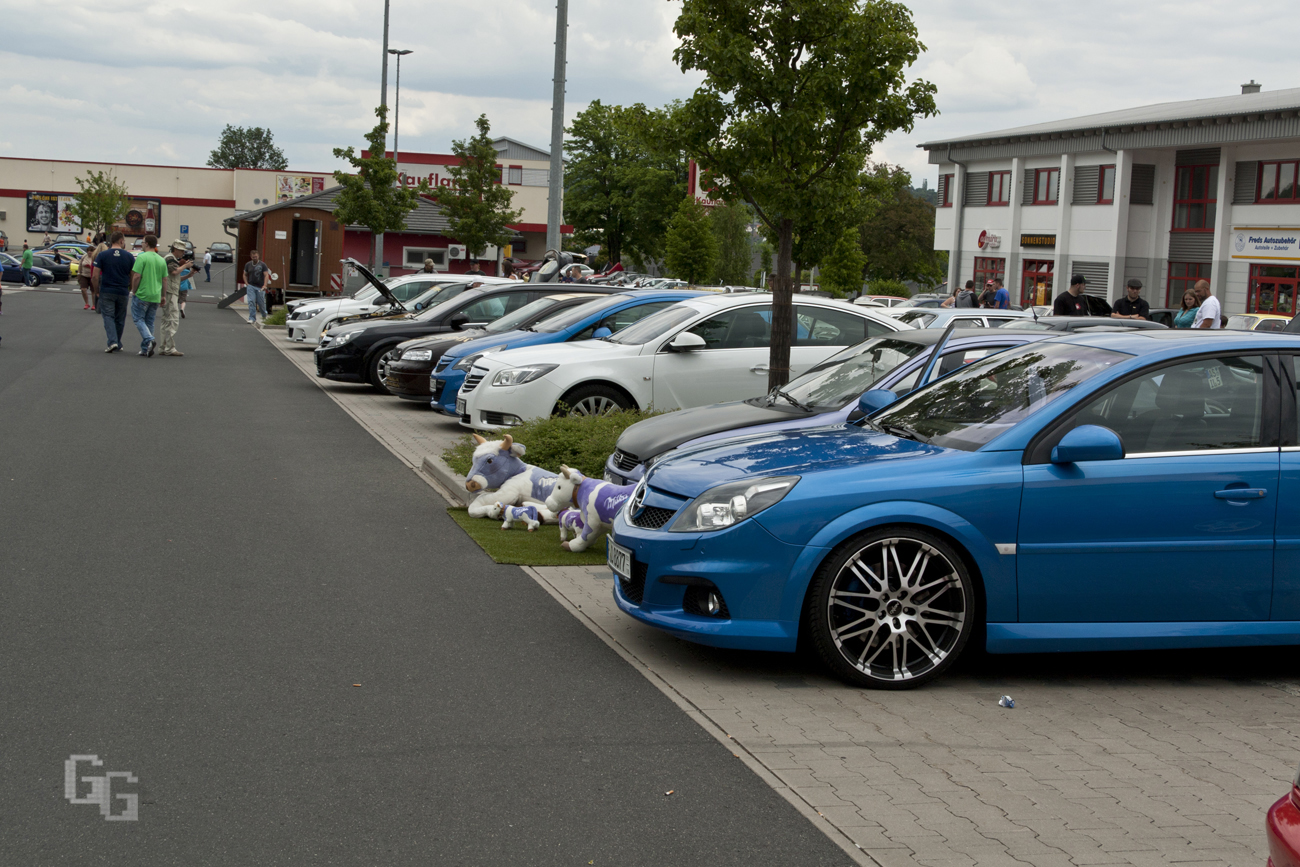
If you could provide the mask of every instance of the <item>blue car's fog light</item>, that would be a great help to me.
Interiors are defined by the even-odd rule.
[[[682,510],[669,529],[674,532],[695,532],[719,530],[733,525],[779,502],[794,486],[799,480],[798,476],[767,477],[753,481],[748,480],[721,485],[703,493]]]

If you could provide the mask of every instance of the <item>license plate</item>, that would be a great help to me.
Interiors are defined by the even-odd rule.
[[[632,569],[633,555],[632,551],[614,542],[612,538],[607,537],[607,559],[608,565],[615,574],[630,581]]]
[[[456,415],[465,415],[466,409],[466,404],[465,399],[457,398],[455,406],[456,406]]]

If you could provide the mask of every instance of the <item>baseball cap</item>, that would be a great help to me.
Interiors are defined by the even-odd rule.
[[[1071,286],[1081,284],[1085,284],[1086,286],[1087,281],[1084,275],[1076,274],[1071,277],[1070,284]]]

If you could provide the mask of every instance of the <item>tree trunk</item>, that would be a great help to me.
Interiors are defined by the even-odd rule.
[[[780,221],[778,236],[778,250],[773,295],[768,390],[784,386],[790,378],[789,366],[793,328],[793,290],[790,273],[792,253],[793,221],[787,218]]]

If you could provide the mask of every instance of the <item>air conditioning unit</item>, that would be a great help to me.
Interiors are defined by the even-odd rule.
[[[465,245],[449,245],[447,249],[447,254],[449,259],[457,259],[462,260],[467,257],[467,251]]]

